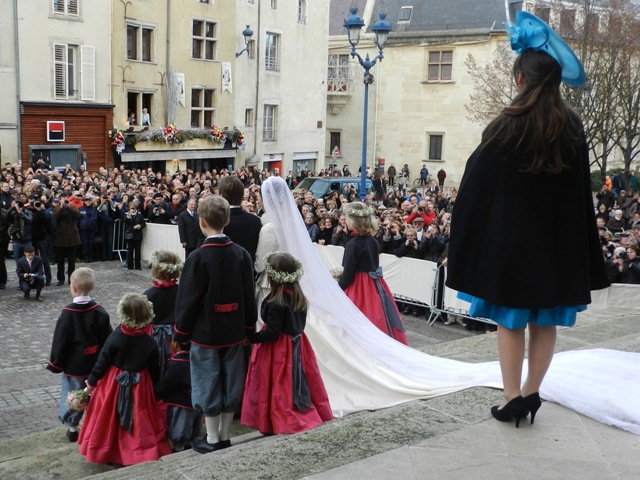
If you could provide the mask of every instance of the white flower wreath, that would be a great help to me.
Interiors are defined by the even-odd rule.
[[[371,217],[374,213],[369,207],[364,204],[357,202],[364,208],[356,208],[354,204],[349,203],[345,204],[342,208],[343,212],[348,216],[353,217]]]
[[[283,284],[284,283],[293,283],[299,281],[304,273],[302,265],[298,260],[295,259],[296,271],[292,272],[287,272],[276,270],[270,265],[269,260],[273,254],[279,253],[281,252],[273,252],[268,254],[264,258],[264,270],[267,274],[270,279],[277,283]]]
[[[121,320],[121,323],[129,328],[138,329],[142,328],[149,324],[153,321],[154,315],[153,305],[145,295],[134,293],[126,293],[119,302],[117,308],[117,313]],[[124,305],[134,296],[140,297],[146,301],[150,310],[150,316],[147,318],[140,321],[136,321],[124,312]]]
[[[159,272],[168,273],[172,274],[173,273],[181,271],[185,263],[180,259],[175,263],[161,262],[158,257],[158,252],[154,251],[150,258],[150,262]]]

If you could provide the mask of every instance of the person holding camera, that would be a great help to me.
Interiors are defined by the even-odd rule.
[[[153,200],[147,207],[144,213],[144,217],[149,220],[149,223],[169,225],[173,223],[171,221],[175,215],[168,203],[164,200],[164,196],[160,192],[153,194]]]
[[[44,271],[43,262],[40,257],[35,255],[35,250],[33,246],[28,245],[23,248],[24,256],[17,261],[17,272],[20,288],[24,294],[24,299],[29,299],[31,290],[36,289],[36,301],[42,302],[41,291],[44,286]]]
[[[401,230],[401,226],[399,222],[388,219],[382,224],[383,231],[382,238],[382,248],[381,253],[393,254],[402,243],[404,243],[404,238]]]
[[[622,247],[616,248],[613,261],[617,266],[618,272],[617,279],[617,283],[634,284],[640,284],[640,247],[635,245],[633,246],[628,246],[625,251]]]
[[[142,230],[147,226],[143,215],[138,210],[138,204],[135,200],[129,203],[129,208],[124,220],[125,224],[125,239],[127,243],[127,269],[130,270],[134,269],[141,270],[141,246],[143,237]]]
[[[23,255],[24,248],[31,245],[32,235],[32,231],[33,213],[27,208],[25,208],[25,203],[20,200],[15,200],[8,214],[9,233],[13,244],[13,253],[16,264]]]
[[[53,217],[56,223],[56,227],[54,241],[55,253],[57,265],[57,286],[64,286],[65,276],[65,258],[68,262],[66,275],[69,279],[75,269],[76,247],[81,244],[80,234],[78,228],[78,221],[80,214],[78,210],[72,206],[66,193],[60,194],[60,205],[54,209]]]
[[[32,195],[27,206],[33,214],[32,229],[32,239],[31,243],[35,250],[36,255],[42,259],[45,275],[45,286],[51,286],[52,274],[47,252],[47,239],[52,231],[52,218],[50,213],[46,210],[46,206],[43,200],[33,196]]]

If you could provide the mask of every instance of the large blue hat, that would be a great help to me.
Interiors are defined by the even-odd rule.
[[[586,74],[580,61],[572,50],[544,21],[532,14],[521,10],[516,16],[516,25],[509,28],[511,47],[518,54],[525,50],[530,49],[547,53],[560,64],[562,72],[562,81],[573,87],[580,87],[585,84]]]

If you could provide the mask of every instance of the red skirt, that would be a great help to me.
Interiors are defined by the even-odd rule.
[[[134,408],[132,429],[129,433],[120,425],[116,408],[120,385],[115,378],[124,371],[112,366],[105,376],[97,384],[85,415],[79,437],[80,454],[86,456],[87,461],[100,464],[109,463],[124,465],[132,465],[149,461],[154,461],[172,452],[166,438],[166,421],[155,399],[151,377],[147,370],[140,372],[140,380],[133,388],[133,396]]]
[[[318,368],[314,352],[304,332],[300,339],[300,358],[309,387],[313,407],[304,412],[294,408],[293,395],[293,383],[292,360],[293,347],[291,337],[282,333],[276,341],[254,345],[246,382],[242,408],[241,423],[256,429],[263,433],[292,434],[308,430],[317,426],[326,421],[333,419],[327,393]]]
[[[408,343],[405,332],[396,328],[390,330],[380,296],[374,280],[365,272],[359,272],[355,274],[354,281],[344,291],[345,293],[362,313],[380,330],[403,344],[408,345]],[[390,300],[390,304],[397,314],[398,318],[400,318],[392,293],[383,278],[379,277],[382,286],[384,291]]]

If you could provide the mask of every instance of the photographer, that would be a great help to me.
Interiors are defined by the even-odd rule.
[[[24,294],[24,299],[29,299],[31,290],[36,288],[36,301],[42,301],[40,294],[44,284],[44,272],[42,259],[35,255],[35,249],[30,245],[24,246],[24,257],[17,260],[17,273],[19,281],[19,285]]]
[[[619,251],[616,249],[617,253],[614,254],[615,257],[613,261],[618,265],[618,283],[635,284],[640,284],[640,260],[639,256],[640,252],[640,247],[636,246],[631,246],[626,248],[626,250]]]
[[[426,232],[423,237],[420,247],[423,257],[426,260],[436,263],[444,250],[447,242],[447,238],[441,234],[438,225],[433,224],[428,227]]]
[[[57,286],[64,286],[65,276],[65,258],[68,262],[67,275],[68,280],[75,269],[76,251],[76,247],[81,244],[80,236],[77,225],[80,214],[78,210],[72,206],[66,193],[60,194],[60,205],[54,209],[53,216],[56,223],[56,227],[54,240],[55,254],[57,265]]]
[[[23,201],[17,200],[12,202],[12,206],[8,214],[9,232],[13,245],[13,252],[16,263],[22,258],[24,247],[31,245],[32,235],[32,229],[33,215],[31,211],[26,208]]]
[[[52,274],[47,252],[47,239],[52,231],[52,218],[50,213],[46,210],[46,206],[42,200],[32,196],[27,207],[32,213],[33,217],[32,228],[32,244],[35,250],[35,254],[42,260],[43,264],[45,277],[46,281],[45,286],[51,286]]]
[[[382,248],[381,253],[393,254],[405,240],[401,230],[401,226],[399,222],[387,219],[382,225],[383,230],[382,241]]]
[[[145,218],[149,220],[149,223],[170,225],[172,219],[175,215],[168,203],[164,199],[163,195],[160,193],[154,193],[152,202],[147,207],[144,213]]]

